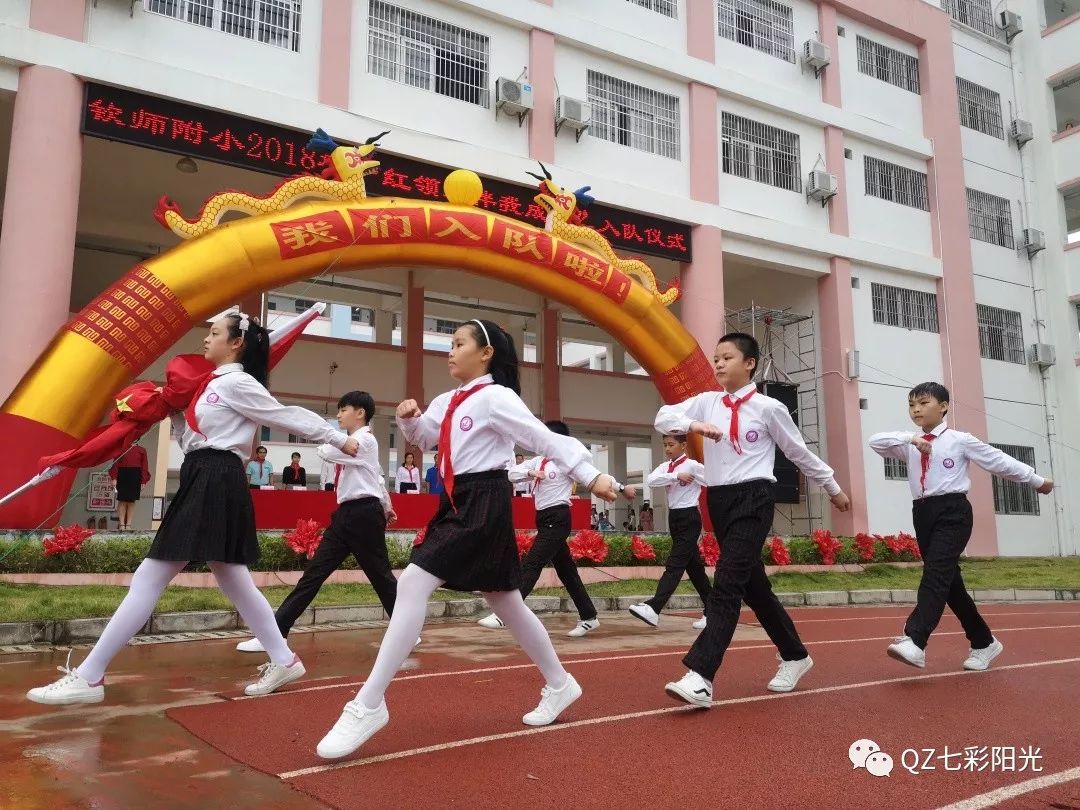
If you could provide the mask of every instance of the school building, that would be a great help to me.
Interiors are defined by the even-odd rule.
[[[911,530],[910,497],[903,465],[885,463],[866,446],[872,432],[907,428],[906,391],[916,382],[940,379],[953,393],[951,425],[988,440],[1060,484],[1049,498],[977,471],[971,496],[979,516],[971,551],[1009,555],[1080,554],[1080,171],[1080,0],[233,0],[6,0],[0,4],[0,160],[5,201],[0,235],[1,393],[6,398],[62,325],[135,264],[179,243],[152,215],[165,194],[191,219],[209,195],[230,188],[266,194],[285,176],[318,167],[305,143],[317,127],[341,142],[361,143],[383,132],[367,194],[437,200],[449,169],[471,168],[485,180],[480,207],[542,226],[545,214],[533,204],[539,160],[567,190],[591,185],[588,219],[622,256],[644,259],[664,289],[678,281],[683,295],[671,308],[707,353],[728,328],[753,332],[763,344],[766,390],[788,403],[810,446],[826,459],[856,506],[847,516],[831,512],[825,495],[784,470],[775,528],[781,534]],[[564,419],[613,475],[638,482],[663,456],[651,423],[661,400],[651,379],[613,338],[575,310],[514,286],[449,267],[330,267],[314,277],[235,302],[277,327],[316,300],[330,304],[270,378],[277,397],[332,416],[339,395],[357,387],[371,391],[383,412],[375,427],[391,477],[402,449],[391,408],[404,397],[426,402],[451,386],[444,355],[456,323],[489,316],[513,332],[523,353],[523,397],[539,416]],[[147,436],[153,475],[135,522],[149,527],[153,503],[175,489],[180,455],[164,429]],[[263,432],[277,474],[297,449],[315,487],[319,466],[313,448],[285,434]],[[200,326],[141,376],[156,380],[168,356],[200,347]],[[82,496],[65,508],[64,524],[92,517]],[[663,492],[647,493],[664,528]],[[626,515],[622,502],[611,508],[616,527]]]

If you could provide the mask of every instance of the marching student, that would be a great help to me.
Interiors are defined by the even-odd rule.
[[[408,441],[425,449],[437,445],[445,488],[437,513],[428,524],[422,545],[414,546],[411,561],[399,580],[397,602],[374,665],[356,698],[346,704],[341,717],[316,747],[320,758],[338,758],[352,753],[390,721],[384,693],[414,644],[425,620],[427,600],[437,587],[480,592],[540,671],[545,681],[538,707],[521,718],[527,726],[549,725],[582,694],[577,681],[562,667],[542,622],[527,608],[521,596],[522,577],[512,518],[512,491],[507,472],[515,441],[543,454],[597,496],[609,501],[616,499],[616,482],[592,466],[589,451],[577,440],[550,432],[519,398],[518,358],[512,337],[491,321],[471,320],[456,330],[448,358],[450,376],[460,384],[456,390],[439,395],[424,412],[413,399],[404,401],[397,408],[397,423]]]
[[[357,453],[358,441],[331,428],[321,417],[303,408],[282,406],[267,390],[269,359],[269,332],[243,313],[231,313],[214,322],[204,342],[204,357],[217,367],[200,385],[185,412],[172,414],[173,427],[185,456],[180,472],[180,484],[147,555],[134,574],[128,592],[87,657],[77,669],[61,668],[65,676],[46,686],[32,689],[26,694],[31,701],[48,704],[95,703],[104,700],[104,673],[110,661],[147,621],[168,583],[192,561],[205,561],[224,592],[270,655],[271,661],[259,667],[261,678],[244,689],[247,695],[265,695],[305,675],[305,668],[282,636],[266,598],[255,586],[248,567],[259,558],[254,512],[243,461],[251,447],[258,426],[264,425],[300,435],[309,440],[329,442],[349,455]]]
[[[540,455],[511,466],[508,475],[510,482],[527,482],[535,501],[537,533],[532,546],[521,562],[522,572],[521,594],[524,599],[530,594],[546,565],[553,564],[556,572],[574,603],[580,618],[579,623],[567,633],[569,637],[582,637],[599,627],[596,609],[583,583],[567,544],[571,529],[571,496],[574,483],[570,476],[551,459]],[[559,435],[570,436],[570,431],[564,421],[555,420],[544,423],[549,430]],[[478,621],[481,626],[494,629],[506,626],[495,612]],[[621,485],[617,487],[629,501],[636,497],[636,488]]]
[[[799,637],[792,620],[772,590],[760,555],[774,518],[774,463],[776,446],[808,477],[828,493],[835,508],[847,512],[851,502],[834,480],[832,469],[808,450],[785,405],[758,392],[751,380],[761,356],[756,338],[743,333],[729,333],[720,339],[713,354],[714,374],[724,391],[702,393],[679,404],[662,407],[655,418],[655,429],[664,434],[695,433],[704,437],[704,460],[708,510],[722,551],[705,611],[706,626],[683,660],[689,671],[678,681],[666,684],[667,694],[703,709],[712,704],[712,682],[734,634],[744,599],[779,651],[780,667],[766,688],[775,692],[791,692],[813,663]]]
[[[869,440],[870,447],[881,456],[906,461],[913,502],[913,524],[924,565],[915,606],[905,625],[904,635],[887,649],[888,656],[921,669],[925,666],[925,648],[947,605],[960,621],[971,647],[962,665],[964,669],[983,672],[1005,647],[993,635],[963,583],[959,561],[972,533],[973,515],[967,496],[970,484],[967,468],[971,463],[1005,479],[1029,485],[1042,495],[1053,491],[1053,482],[1036,474],[1032,468],[967,433],[948,428],[946,418],[950,404],[949,390],[935,381],[916,385],[908,394],[909,415],[919,432],[876,433]]]
[[[341,428],[358,443],[359,449],[355,457],[346,455],[329,444],[318,446],[317,453],[323,460],[340,468],[336,487],[338,505],[315,553],[297,584],[275,612],[275,619],[282,636],[287,637],[293,625],[311,603],[328,577],[352,554],[370,582],[387,614],[392,616],[398,584],[392,572],[386,544],[386,526],[397,518],[386,490],[380,464],[378,443],[369,426],[375,412],[374,398],[366,391],[352,391],[340,397],[337,416]],[[265,652],[264,646],[257,637],[238,643],[237,649],[244,652]]]
[[[698,545],[702,530],[699,502],[700,493],[705,481],[705,466],[687,456],[687,437],[684,433],[663,437],[664,451],[668,461],[659,465],[648,477],[646,483],[651,488],[664,488],[667,494],[669,530],[672,538],[672,546],[653,598],[630,607],[629,612],[642,621],[654,627],[658,625],[660,613],[676,590],[685,572],[701,598],[703,605],[707,604],[711,585]],[[692,624],[694,629],[701,630],[707,625],[704,616]]]
[[[398,469],[395,478],[395,491],[401,494],[419,494],[419,471],[414,462],[414,455],[411,451],[405,453],[403,464]]]

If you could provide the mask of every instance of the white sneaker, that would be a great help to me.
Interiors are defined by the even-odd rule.
[[[505,626],[501,619],[496,614],[492,613],[476,622],[485,628],[496,629],[504,628]]]
[[[691,670],[686,673],[679,681],[666,684],[665,689],[668,695],[698,708],[708,709],[712,704],[712,684],[696,672]]]
[[[66,674],[47,686],[30,689],[26,694],[27,698],[36,703],[52,705],[61,705],[98,703],[104,700],[104,679],[96,685],[91,685],[74,670],[70,669],[70,650],[65,666],[57,666],[58,670]]]
[[[541,699],[536,709],[524,715],[522,719],[524,724],[531,726],[547,726],[554,722],[562,712],[582,695],[582,689],[574,677],[568,674],[566,682],[563,687],[556,689],[546,686],[541,689]]]
[[[813,660],[808,656],[804,659],[793,661],[782,660],[778,653],[777,657],[781,663],[775,676],[767,685],[768,691],[784,693],[793,691],[802,676],[812,668]]]
[[[650,606],[644,603],[629,606],[629,612],[634,616],[649,625],[655,627],[658,625],[659,617],[655,610]]]
[[[270,662],[261,665],[257,668],[262,674],[258,681],[248,685],[245,689],[245,694],[249,696],[257,696],[270,694],[279,688],[300,678],[307,673],[298,655],[291,665],[280,665]]]
[[[1004,645],[994,637],[990,645],[981,649],[971,649],[967,658],[963,663],[963,668],[967,670],[976,671],[984,671],[988,669],[991,662],[999,655],[1003,652]]]
[[[237,651],[253,653],[265,652],[265,649],[261,642],[256,638],[252,638],[245,641],[239,642],[236,646]]]
[[[703,616],[698,620],[692,623],[692,628],[696,630],[703,630],[707,625],[707,620],[705,616]]]
[[[894,659],[918,668],[924,668],[926,662],[925,651],[917,646],[909,636],[898,637],[895,643],[888,647],[887,654]]]
[[[414,648],[422,643],[422,637],[418,637],[414,644]]]
[[[316,751],[319,757],[325,759],[334,759],[346,756],[354,752],[389,722],[388,708],[383,700],[378,708],[368,709],[357,698],[345,704],[342,714],[330,731],[318,743]]]
[[[576,638],[582,637],[599,627],[600,623],[598,619],[582,620],[571,630],[567,634],[569,637]]]

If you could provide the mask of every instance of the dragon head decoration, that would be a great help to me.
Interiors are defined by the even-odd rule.
[[[534,201],[548,214],[549,226],[552,217],[565,222],[570,222],[576,210],[584,210],[595,200],[587,193],[592,186],[584,186],[571,193],[553,181],[549,171],[540,162],[544,177],[528,171],[529,175],[540,182],[538,194],[534,197]]]
[[[372,174],[380,165],[379,161],[369,159],[379,145],[377,141],[390,132],[386,131],[369,138],[358,146],[340,145],[320,128],[314,134],[307,144],[308,148],[316,152],[329,155],[329,164],[323,171],[323,178],[330,180],[346,181],[356,177],[362,177]]]

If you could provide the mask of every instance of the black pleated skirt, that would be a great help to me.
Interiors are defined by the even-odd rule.
[[[445,581],[448,589],[469,592],[475,591],[494,592],[515,590],[521,587],[521,570],[512,517],[512,488],[505,470],[456,475],[454,485],[455,512],[446,494],[442,494],[438,511],[428,524],[423,543],[412,550],[411,562],[431,574]]]
[[[117,470],[116,488],[118,501],[132,503],[136,502],[140,499],[142,484],[142,468],[130,467],[122,467]]]
[[[254,509],[243,463],[234,453],[210,448],[197,450],[187,454],[181,467],[179,488],[168,508],[147,556],[153,559],[176,561],[219,562],[252,565],[259,559],[259,548],[255,524]]]

